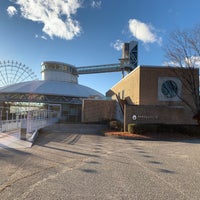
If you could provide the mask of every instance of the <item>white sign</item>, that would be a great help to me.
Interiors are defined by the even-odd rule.
[[[137,120],[137,116],[135,115],[133,115],[132,118],[134,121]]]
[[[135,113],[132,117],[132,120],[135,120],[133,121],[138,120],[157,120],[158,118],[158,116],[148,115],[149,116],[145,115],[135,115]]]

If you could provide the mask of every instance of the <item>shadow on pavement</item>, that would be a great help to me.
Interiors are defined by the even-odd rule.
[[[95,170],[91,169],[81,169],[81,171],[88,173],[99,173]]]
[[[158,169],[159,172],[169,174],[175,174],[177,172],[169,170],[165,169]]]
[[[32,155],[30,153],[23,151],[20,150],[15,148],[12,148],[2,144],[0,144],[3,149],[2,150],[1,152],[0,150],[0,157],[2,157],[6,155],[7,156],[6,152],[9,151],[16,154],[23,155]]]
[[[38,137],[36,140],[35,144],[40,145],[44,145],[50,142],[56,142],[69,144],[73,145],[79,141],[81,137],[81,135],[103,135],[103,131],[106,127],[105,125],[93,124],[54,124],[54,125],[44,128],[39,131]]]
[[[98,125],[72,124],[56,124],[51,126],[50,126],[43,129],[39,132],[38,137],[35,142],[34,145],[40,146],[44,148],[60,151],[83,156],[98,158],[100,156],[91,153],[83,152],[73,148],[74,149],[70,148],[70,146],[75,145],[81,139],[82,135],[95,135],[102,132],[99,129],[103,127]],[[101,147],[96,147],[99,148]]]
[[[44,145],[44,146],[41,147],[52,149],[55,150],[62,151],[74,154],[83,155],[84,156],[93,157],[97,158],[101,156],[90,154],[84,153],[76,151],[72,151],[67,149],[63,149],[55,147],[49,146]]]

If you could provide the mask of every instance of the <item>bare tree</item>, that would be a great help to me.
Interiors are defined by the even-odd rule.
[[[181,78],[182,82],[184,88],[188,95],[183,96],[183,95],[179,97],[190,109],[194,114],[193,118],[197,120],[198,124],[200,124],[200,109],[199,86],[199,73],[197,72],[200,66],[200,24],[192,29],[185,30],[181,31],[182,30],[177,30],[173,32],[169,35],[168,42],[165,49],[165,56],[170,64],[169,65],[173,65],[172,69],[176,76]]]

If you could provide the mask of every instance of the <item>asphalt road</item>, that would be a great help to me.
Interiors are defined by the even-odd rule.
[[[7,200],[69,200],[111,199],[162,200],[169,200],[180,199],[195,200],[200,199],[200,140],[170,141],[155,141],[133,140],[127,140],[110,137],[105,137],[99,134],[92,134],[92,130],[76,125],[75,130],[67,127],[69,125],[58,125],[49,128],[39,135],[39,137],[32,148],[18,149],[0,149],[0,200]]]

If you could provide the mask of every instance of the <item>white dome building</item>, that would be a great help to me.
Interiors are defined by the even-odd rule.
[[[33,109],[34,106],[43,108],[51,110],[55,110],[60,111],[62,120],[67,121],[73,122],[77,122],[81,120],[82,100],[88,98],[103,99],[104,97],[102,94],[91,88],[78,84],[78,74],[75,66],[68,64],[60,62],[49,61],[42,63],[42,80],[36,80],[18,83],[5,86],[0,88],[0,102],[3,108],[8,107],[11,112],[15,112],[18,108],[18,110],[26,107]]]

